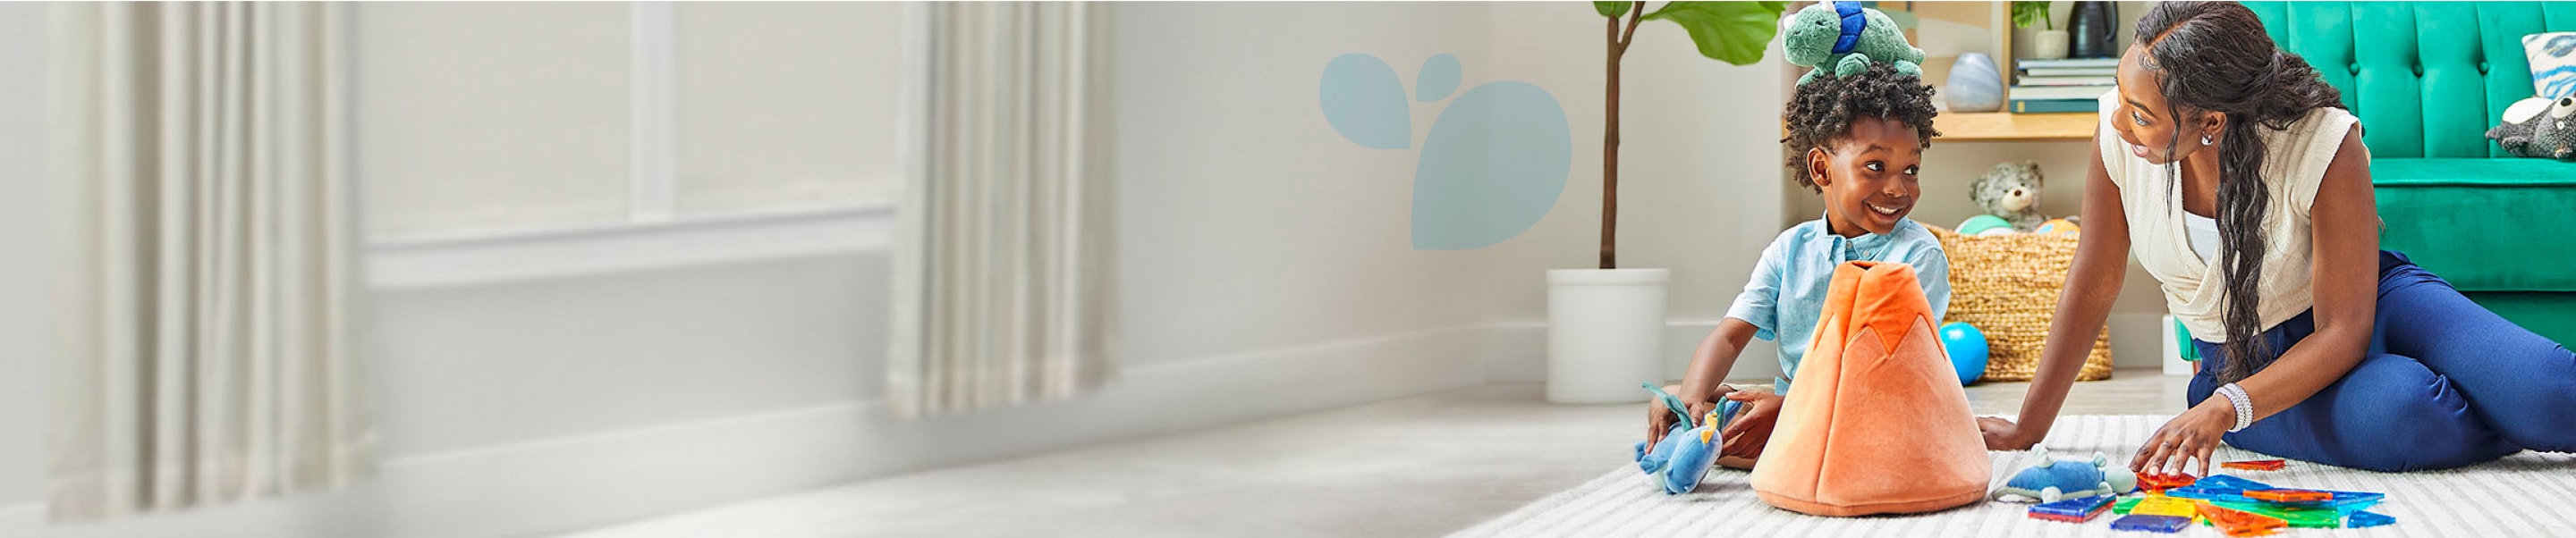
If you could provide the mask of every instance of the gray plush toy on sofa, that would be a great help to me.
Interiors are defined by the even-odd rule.
[[[2537,98],[2522,100],[2505,111],[2502,123],[2486,132],[2486,138],[2497,141],[2506,152],[2522,157],[2549,158],[2561,160],[2576,160],[2576,97],[2563,97],[2553,101]]]

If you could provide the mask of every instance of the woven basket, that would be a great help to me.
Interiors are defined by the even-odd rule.
[[[2016,234],[1968,237],[1943,228],[1928,226],[1942,245],[1950,264],[1951,299],[1944,322],[1967,322],[1985,335],[1991,351],[1982,381],[2027,381],[2032,379],[2079,239],[2070,234]],[[2106,329],[2098,336],[2076,379],[2084,382],[2111,378],[2112,362]]]

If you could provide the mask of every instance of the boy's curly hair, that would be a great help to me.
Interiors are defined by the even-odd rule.
[[[1936,112],[1931,98],[1935,90],[1915,76],[1899,74],[1890,64],[1874,63],[1865,71],[1852,76],[1839,77],[1821,76],[1808,84],[1797,86],[1784,114],[1788,134],[1782,141],[1785,155],[1783,164],[1790,169],[1796,182],[1812,191],[1822,192],[1806,168],[1808,149],[1822,147],[1828,150],[1848,136],[1854,119],[1869,117],[1892,119],[1914,127],[1922,148],[1928,148],[1937,132],[1932,125]]]

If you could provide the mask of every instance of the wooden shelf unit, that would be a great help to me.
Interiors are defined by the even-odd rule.
[[[1971,113],[1945,112],[1935,118],[1935,128],[1941,133],[1934,141],[2079,141],[2091,139],[2099,121],[2097,113],[2045,113],[2019,114],[2003,112]]]

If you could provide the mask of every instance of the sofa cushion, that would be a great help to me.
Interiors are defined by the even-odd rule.
[[[2537,98],[2552,100],[2576,93],[2576,32],[2549,32],[2528,35],[2523,38],[2526,59],[2530,65]]]
[[[2530,292],[2576,292],[2576,271],[2543,270],[2533,256],[2565,257],[2576,254],[2576,239],[2566,235],[2576,228],[2576,164],[2542,159],[2374,159],[2371,170],[2382,224],[2381,247],[2402,252],[2463,291]]]

